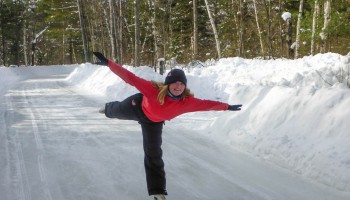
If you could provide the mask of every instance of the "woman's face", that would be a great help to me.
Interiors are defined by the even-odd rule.
[[[183,82],[178,81],[177,82],[171,83],[169,86],[169,91],[170,91],[172,95],[177,96],[181,95],[184,91],[186,87],[185,84],[181,83]]]

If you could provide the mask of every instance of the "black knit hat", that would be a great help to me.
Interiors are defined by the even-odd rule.
[[[172,69],[167,75],[165,79],[165,80],[164,84],[168,85],[175,82],[179,81],[186,85],[187,85],[187,79],[183,70],[179,69]]]

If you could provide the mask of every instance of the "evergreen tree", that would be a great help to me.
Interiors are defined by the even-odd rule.
[[[1,57],[0,64],[7,65],[16,65],[18,66],[24,63],[21,61],[23,56],[20,55],[21,47],[21,43],[22,33],[21,31],[24,24],[24,5],[23,1],[17,0],[2,0],[0,7],[0,27],[1,35],[0,33],[1,43]]]

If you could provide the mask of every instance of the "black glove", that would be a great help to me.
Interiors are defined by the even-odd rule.
[[[101,65],[107,66],[108,64],[108,60],[102,53],[98,52],[93,52],[93,54],[100,60],[94,64]]]
[[[233,111],[237,111],[241,110],[242,104],[238,104],[240,105],[230,105],[228,106],[228,110]]]

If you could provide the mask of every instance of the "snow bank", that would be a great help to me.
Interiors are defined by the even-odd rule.
[[[77,65],[69,65],[65,66],[59,65],[55,65],[51,66],[39,66],[17,67],[0,67],[0,73],[1,77],[0,86],[0,94],[1,94],[8,89],[14,84],[19,81],[25,79],[32,77],[36,77],[41,76],[45,77],[48,75],[56,74],[60,74],[62,75],[71,73],[73,69],[74,69],[79,66]],[[51,68],[47,70],[46,71],[47,67]]]
[[[243,109],[239,112],[222,112],[213,124],[191,128],[199,129],[215,141],[230,144],[232,147],[289,170],[339,190],[350,191],[350,146],[347,142],[350,140],[348,119],[350,118],[350,91],[347,86],[349,62],[349,57],[331,53],[310,56],[295,60],[278,59],[274,60],[266,60],[235,58],[228,58],[222,59],[212,66],[204,68],[196,68],[186,72],[188,79],[188,87],[194,92],[197,97],[218,100],[232,104],[243,103]],[[106,101],[113,100],[120,100],[135,92],[134,88],[126,84],[110,71],[107,67],[85,64],[78,67],[66,80],[92,92],[98,93],[106,97]],[[147,67],[134,68],[126,66],[132,72],[146,79],[160,81],[164,80],[164,76],[154,73],[152,69]]]
[[[137,92],[139,92],[132,86],[127,84],[121,79],[112,72],[110,71],[108,67],[95,65],[86,63],[81,65],[77,68],[68,76],[66,80],[72,84],[77,85],[81,88],[88,90],[94,93],[105,97],[107,101],[117,100],[121,100]],[[155,72],[149,67],[144,67],[146,66],[135,68],[130,66],[126,66],[126,68],[139,76],[149,80],[163,81],[163,77]]]
[[[14,83],[19,79],[18,75],[17,75],[15,70],[13,70],[13,68],[0,67],[1,82],[0,89],[0,94],[1,94],[5,91],[6,91],[8,87]]]

